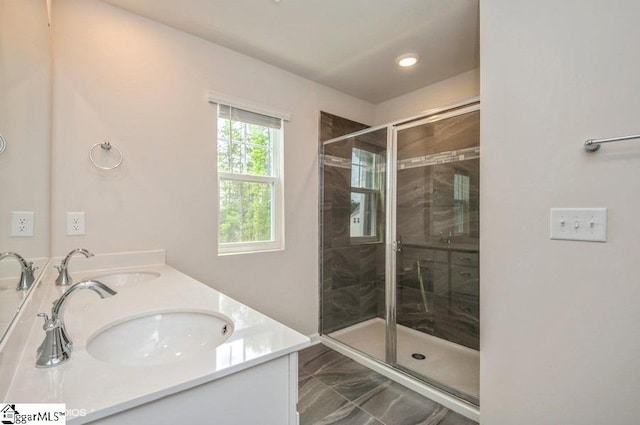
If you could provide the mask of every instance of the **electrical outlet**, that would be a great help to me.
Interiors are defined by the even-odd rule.
[[[34,237],[34,212],[17,211],[13,211],[11,218],[11,237]]]
[[[85,234],[85,212],[67,212],[67,235],[72,236],[81,235]]]

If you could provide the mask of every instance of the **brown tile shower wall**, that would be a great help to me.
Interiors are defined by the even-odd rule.
[[[445,164],[439,164],[399,170],[397,177],[397,226],[398,234],[405,243],[414,243],[431,245],[441,243],[447,239],[449,233],[453,228],[454,210],[453,188],[454,174],[460,173],[470,177],[469,196],[468,231],[466,235],[454,238],[457,244],[470,244],[477,248],[479,235],[479,158]]]
[[[473,251],[435,249],[405,245],[398,261],[397,312],[397,322],[408,327],[478,350],[479,346],[479,304],[478,253]],[[420,263],[420,275],[418,275],[418,259]]]
[[[320,115],[320,121],[319,125],[320,131],[320,143],[335,138],[368,128],[370,126],[322,111],[321,110]]]
[[[426,160],[419,161],[420,157],[453,151],[468,150],[479,145],[479,111],[402,131],[398,137],[398,160],[410,168],[400,169],[397,178],[397,235],[403,242],[403,250],[398,256],[397,303],[397,320],[399,324],[475,349],[479,349],[479,271],[478,267],[479,219],[479,158],[461,160],[457,155],[455,161],[433,164]],[[466,231],[462,234],[450,234],[454,227],[454,176],[457,172],[469,177],[469,205]]]
[[[378,252],[380,244],[352,245],[350,239],[350,190],[351,172],[350,167],[328,166],[324,170],[321,234],[322,254],[320,261],[322,282],[321,291],[321,331],[327,333],[344,328],[376,316],[379,312],[380,294],[377,288],[384,284],[379,282],[378,269]],[[367,128],[368,126],[321,111],[320,122],[320,142]],[[352,145],[349,141],[327,146],[326,154],[346,159],[350,164]],[[382,310],[384,310],[384,299],[382,299]]]
[[[479,113],[473,113],[406,130],[399,141],[398,160],[407,167],[398,171],[397,232],[405,247],[398,256],[397,285],[397,319],[400,324],[475,349],[479,349],[479,293],[478,264],[479,218],[479,158],[460,160],[464,155],[455,157],[456,161],[432,164],[427,160],[411,164],[412,160],[451,151],[464,152],[479,145]],[[385,249],[383,243],[352,245],[349,233],[350,206],[351,142],[340,142],[327,147],[325,154],[346,159],[343,165],[325,166],[324,171],[321,234],[322,251],[321,262],[321,332],[329,333],[375,317],[385,317]],[[453,228],[453,181],[455,172],[469,177],[469,207],[466,233],[448,238],[448,232]],[[360,130],[367,126],[322,112],[320,123],[322,141]]]

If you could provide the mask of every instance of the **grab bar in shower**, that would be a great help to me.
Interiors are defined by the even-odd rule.
[[[592,139],[588,140],[584,143],[584,147],[587,152],[595,152],[599,149],[601,144],[613,142],[629,140],[636,139],[640,139],[640,133],[635,135],[624,136],[602,139]]]

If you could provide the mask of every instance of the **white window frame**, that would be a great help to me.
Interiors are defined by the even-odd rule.
[[[285,135],[284,123],[292,118],[290,114],[244,100],[212,92],[209,97],[210,104],[222,104],[249,111],[282,119],[282,126],[279,131],[280,137],[272,139],[273,176],[261,176],[237,173],[217,172],[217,160],[216,163],[218,200],[217,204],[218,224],[218,232],[217,237],[219,238],[220,203],[220,189],[222,180],[255,183],[265,183],[270,184],[272,189],[271,216],[271,241],[263,241],[221,243],[218,238],[218,256],[226,255],[284,250],[285,245],[284,206],[284,139]],[[216,106],[216,147],[218,138],[218,110]]]
[[[384,183],[380,181],[376,182],[377,189],[363,188],[362,187],[350,186],[350,193],[359,193],[364,194],[366,199],[368,199],[368,207],[371,208],[371,219],[373,227],[374,235],[358,236],[350,236],[350,241],[352,245],[378,243],[382,241],[382,236],[378,224],[377,210],[378,206],[378,200],[381,199]],[[357,146],[357,149],[371,153],[379,157],[380,155]],[[375,170],[376,174],[376,178],[379,178],[379,170]],[[374,166],[380,168],[380,163]],[[351,169],[353,173],[353,163]],[[363,167],[358,164],[358,168]],[[348,225],[352,225],[350,221]]]
[[[365,200],[370,212],[370,225],[373,231],[374,235],[354,236],[350,236],[351,242],[356,244],[380,242],[380,240],[377,217],[377,210],[380,191],[379,189],[371,189],[355,187],[351,187],[350,194],[356,193],[364,195]]]

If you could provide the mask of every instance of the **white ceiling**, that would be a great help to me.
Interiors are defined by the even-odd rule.
[[[479,47],[478,0],[282,0],[278,2],[274,0],[103,0],[103,1],[219,44],[338,90],[373,103],[378,103],[412,91],[472,69],[479,66]],[[421,61],[411,69],[401,69],[395,63],[396,57],[409,52],[421,55]]]

